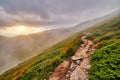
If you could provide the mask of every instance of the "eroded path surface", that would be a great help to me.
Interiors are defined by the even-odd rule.
[[[90,55],[93,54],[95,49],[94,50],[94,46],[93,42],[87,39],[86,40],[86,35],[81,38],[84,43],[79,47],[75,53],[71,58],[72,59],[66,60],[57,67],[50,77],[49,80],[88,80],[88,72],[87,70],[91,67],[90,62]]]

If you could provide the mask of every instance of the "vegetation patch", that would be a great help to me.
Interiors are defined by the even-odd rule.
[[[89,75],[90,73],[89,78],[91,80],[120,80],[120,18],[116,18],[118,19],[113,20],[115,19],[109,21],[102,26],[97,29],[96,31],[91,34],[92,40],[93,38],[94,43],[96,43],[97,47],[97,49],[93,55],[91,57],[91,68],[89,70]]]

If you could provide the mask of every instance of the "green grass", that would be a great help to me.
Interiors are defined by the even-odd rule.
[[[89,79],[92,80],[119,80],[120,78],[120,40],[118,39],[113,40],[105,41],[104,45],[99,49],[94,52],[96,53],[92,56],[91,60],[91,64],[92,66],[90,70],[90,75]]]
[[[105,23],[102,27],[101,25],[101,29],[100,26],[96,31],[92,33],[90,37],[93,37],[90,39],[93,39],[94,43],[99,44],[96,51],[95,52],[92,56],[91,59],[91,67],[89,71],[89,80],[120,80],[120,18],[118,18],[114,20],[109,21],[111,22]]]

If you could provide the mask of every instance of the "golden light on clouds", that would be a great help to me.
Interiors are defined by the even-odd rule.
[[[48,30],[42,27],[30,27],[22,25],[18,25],[11,27],[7,27],[4,29],[0,29],[0,33],[1,35],[11,37],[19,35],[26,35],[34,33],[41,32],[46,30]]]

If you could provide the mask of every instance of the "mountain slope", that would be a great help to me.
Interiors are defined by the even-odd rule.
[[[101,41],[113,39],[117,39],[118,41],[120,35],[119,33],[120,27],[119,29],[120,23],[120,16],[118,15],[117,15],[113,17],[116,17],[104,22],[98,24],[81,32],[80,34],[80,32],[65,40],[48,49],[39,55],[28,60],[11,69],[8,71],[7,71],[0,76],[0,80],[12,80],[10,79],[19,80],[41,80],[48,79],[50,75],[59,64],[73,55],[76,50],[80,45],[82,42],[81,40],[82,32],[88,32],[92,34],[88,37],[88,38],[94,41],[95,44],[96,42],[96,48],[98,49],[103,46],[100,46],[102,42]],[[93,74],[92,70],[90,70],[91,76],[90,74],[90,79],[94,78],[95,75],[95,79],[97,75]],[[94,65],[91,66],[94,67]],[[92,62],[91,64],[93,64]],[[93,70],[94,72],[94,69]]]
[[[64,39],[70,35],[70,34],[67,30],[63,29],[54,29],[56,30],[51,30],[40,33],[33,34],[24,36],[19,36],[11,38],[9,38],[1,36],[0,39],[0,65],[1,63],[0,69],[0,73],[10,68],[11,67],[12,67],[21,62],[38,54],[42,52],[46,49],[58,42]]]
[[[106,16],[105,16],[95,19],[84,22],[73,27],[66,29],[57,29],[45,31],[41,33],[39,33],[23,36],[19,36],[11,38],[9,38],[1,36],[0,39],[0,64],[3,64],[0,66],[1,70],[0,68],[0,73],[1,73],[10,68],[25,60],[34,56],[42,52],[46,49],[60,41],[61,41],[70,36],[76,33],[77,32],[81,31],[98,23],[103,22],[104,22],[104,21],[116,16],[120,13],[119,10],[117,11]]]
[[[6,80],[7,79],[12,79],[14,76],[14,79],[16,79],[22,76],[21,75],[22,74],[28,70],[29,68],[29,70],[25,76],[26,77],[28,76],[27,80],[28,78],[28,80],[34,76],[34,72],[35,74],[37,69],[38,74],[42,69],[42,73],[35,75],[37,76],[41,76],[37,78],[40,79],[40,78],[43,79],[45,78],[47,73],[48,73],[48,71],[54,70],[55,67],[65,59],[72,55],[75,50],[76,52],[76,49],[79,45],[80,43],[79,42],[81,41],[77,35],[75,36],[73,36],[73,37],[66,40],[57,44],[44,52],[41,54],[23,63],[19,65],[15,68],[14,68],[9,71],[7,71],[4,75]],[[53,65],[55,65],[50,67],[51,63]],[[68,53],[70,54],[67,54]],[[20,73],[20,76],[19,74]]]
[[[120,15],[120,9],[116,11],[104,16],[100,17],[90,20],[84,22],[72,27],[69,29],[70,31],[75,33],[83,30],[95,25],[97,25],[102,22],[104,22],[114,17],[116,17]]]
[[[89,71],[90,74],[89,79],[92,80],[99,80],[97,79],[104,80],[119,80],[120,78],[120,69],[119,65],[120,67],[119,61],[120,63],[120,16],[115,19],[114,19],[103,25],[99,29],[95,31],[93,35],[91,35],[92,40],[93,38],[94,43],[96,43],[96,50],[92,57],[91,58],[91,66],[92,66],[90,70]]]
[[[85,31],[87,32],[86,36],[81,37],[84,43],[84,44],[81,45],[70,59],[66,60],[65,60],[59,65],[58,66],[55,70],[50,76],[49,80],[84,80],[88,79],[88,72],[89,74],[89,79],[92,80],[119,80],[120,78],[120,70],[119,66],[120,58],[120,52],[119,54],[120,49],[119,44],[120,46],[120,16],[116,16],[118,17],[109,20],[101,24],[97,25],[99,27],[96,27],[90,28]],[[91,66],[89,63],[90,55],[91,57]],[[87,36],[88,39],[83,39]],[[94,50],[96,52],[93,54]],[[88,33],[88,32],[90,32],[89,36]],[[93,44],[94,41],[94,46]],[[91,55],[92,53],[92,57]]]

